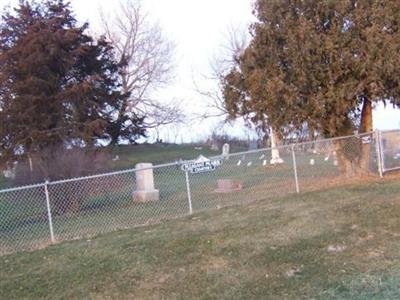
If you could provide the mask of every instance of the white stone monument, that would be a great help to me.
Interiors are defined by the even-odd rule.
[[[134,190],[133,197],[134,201],[143,203],[144,202],[155,201],[159,201],[159,190],[156,190],[154,186],[154,179],[152,165],[151,163],[140,163],[135,166],[136,170],[136,182],[137,188],[135,192]]]
[[[270,162],[271,165],[280,164],[284,163],[283,159],[281,158],[280,157],[279,150],[277,147],[278,141],[275,131],[271,129],[271,149],[272,147],[271,153],[271,157],[272,155]]]
[[[229,159],[230,147],[231,146],[227,143],[225,143],[222,148],[222,155],[224,159]]]

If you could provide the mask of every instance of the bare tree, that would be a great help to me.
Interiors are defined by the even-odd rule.
[[[248,45],[249,41],[249,36],[244,26],[228,27],[225,44],[221,47],[221,51],[210,61],[211,71],[211,76],[208,77],[202,76],[206,79],[218,82],[218,85],[213,89],[206,90],[199,88],[195,81],[196,91],[209,100],[209,106],[211,113],[202,114],[201,118],[225,117],[220,127],[232,120],[229,114],[224,97],[223,92],[226,81],[225,79],[228,73],[237,68],[240,63],[240,59]],[[266,142],[270,140],[273,150],[270,164],[279,164],[284,162],[280,157],[278,146],[281,142],[279,132],[268,125],[268,119],[266,116],[264,121],[259,121],[255,124],[251,114],[243,116],[243,119],[248,128],[254,128],[258,136]]]
[[[121,115],[121,120],[125,115],[140,116],[144,117],[144,128],[152,128],[173,123],[180,123],[184,121],[182,110],[175,98],[167,101],[152,98],[152,93],[169,82],[173,76],[173,57],[175,49],[175,44],[165,37],[159,24],[151,20],[140,0],[126,0],[119,2],[117,12],[111,18],[101,11],[101,18],[104,34],[114,47],[116,56],[124,66],[120,74],[123,92],[130,95],[125,110]]]
[[[223,79],[231,70],[237,66],[241,55],[242,55],[248,44],[248,34],[244,26],[238,25],[240,26],[230,26],[226,32],[224,44],[220,46],[220,51],[210,60],[210,67],[211,71],[210,75],[201,75],[203,81],[217,82],[217,85],[213,88],[203,88],[194,80],[195,91],[208,100],[207,108],[207,113],[203,114],[199,116],[201,119],[226,117],[223,122],[229,122],[228,114],[222,92],[223,88]]]

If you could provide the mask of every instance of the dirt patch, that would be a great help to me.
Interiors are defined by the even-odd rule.
[[[227,268],[228,267],[228,263],[223,257],[219,257],[211,256],[213,257],[209,257],[207,261],[202,265],[201,269],[209,273],[219,272]]]

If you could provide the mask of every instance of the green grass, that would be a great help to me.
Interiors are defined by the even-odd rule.
[[[269,197],[264,189],[264,196],[252,193],[258,201],[201,213],[153,225],[106,234],[95,238],[57,244],[45,249],[0,257],[0,299],[225,299],[394,299],[399,297],[400,279],[400,181],[396,180],[374,181],[364,184],[282,196]]]
[[[61,183],[49,186],[50,203],[52,208],[55,239],[60,241],[93,236],[97,234],[158,222],[163,220],[185,216],[189,211],[187,192],[184,172],[176,165],[154,169],[155,186],[160,192],[160,202],[138,204],[133,202],[132,193],[135,189],[135,172],[108,177],[89,179],[78,182]],[[296,192],[291,155],[282,153],[286,163],[275,167],[262,165],[261,152],[244,156],[240,155],[225,161],[216,171],[189,175],[193,211],[198,212],[241,203],[246,203],[262,199],[270,199]],[[49,244],[50,240],[44,191],[43,186],[32,189],[0,194],[0,254],[38,248]],[[297,154],[299,181],[301,191],[316,190],[327,187],[333,182],[343,179],[331,162],[325,162],[322,155]],[[217,179],[228,178],[239,180],[243,185],[243,190],[230,194],[219,194],[215,192]],[[57,215],[56,210],[57,203],[68,203],[70,198],[81,202],[81,208],[79,212]],[[310,158],[315,159],[315,166],[309,164]],[[239,159],[243,164],[237,166]],[[252,161],[251,167],[246,165]]]
[[[12,185],[11,184],[9,180],[3,176],[3,173],[0,173],[0,189],[3,189],[8,187]]]
[[[191,160],[196,158],[200,155],[213,156],[221,154],[221,151],[212,151],[208,145],[196,144],[184,144],[180,145],[176,144],[138,144],[140,145],[119,146],[112,149],[104,148],[103,151],[107,152],[111,151],[111,158],[119,157],[119,160],[109,160],[102,170],[102,172],[106,172],[125,169],[133,169],[137,163],[144,162],[150,162],[154,165],[174,162],[180,159],[187,160]],[[2,172],[0,172],[0,189],[9,188],[14,185],[12,181],[5,178]],[[233,146],[231,152],[247,151],[246,147]]]
[[[114,148],[112,152],[113,156],[118,155],[120,160],[110,163],[110,169],[120,169],[133,168],[137,163],[144,162],[150,162],[154,165],[158,164],[174,162],[180,159],[189,160],[197,158],[200,154],[206,156],[212,156],[221,154],[221,151],[212,151],[209,146],[198,144],[184,144],[180,145],[170,144],[141,144],[143,145],[121,146]],[[233,147],[230,152],[246,151],[248,148]]]
[[[119,175],[58,184],[49,186],[50,203],[52,207],[55,238],[59,241],[91,236],[101,233],[157,222],[162,220],[185,216],[189,211],[187,192],[184,172],[177,165],[154,170],[155,187],[160,191],[160,202],[138,204],[133,202],[132,193],[135,188],[135,172]],[[226,161],[214,172],[189,175],[193,211],[197,212],[240,203],[245,203],[261,199],[272,198],[295,192],[295,185],[291,160],[291,156],[284,156],[286,163],[277,167],[263,166],[259,152],[251,155],[234,157]],[[50,242],[44,188],[39,187],[32,189],[0,194],[0,254],[41,247]],[[338,173],[331,162],[325,162],[322,157],[313,156],[317,161],[318,166],[309,166],[310,155],[298,155],[300,185],[302,190],[321,188],[321,178],[326,178],[325,181],[337,177]],[[217,179],[228,178],[239,180],[243,185],[243,190],[230,194],[221,194],[215,193]],[[79,212],[57,215],[56,210],[57,203],[67,203],[72,198],[81,202],[81,208]],[[252,162],[252,166],[247,166],[247,162]],[[239,159],[243,164],[237,166]],[[324,188],[327,182],[322,182]]]

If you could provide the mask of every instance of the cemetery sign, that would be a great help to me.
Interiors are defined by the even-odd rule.
[[[222,165],[223,161],[222,159],[217,159],[211,160],[203,156],[199,156],[195,161],[183,164],[182,163],[181,169],[186,172],[189,172],[193,174],[206,172],[213,171],[219,166]]]

